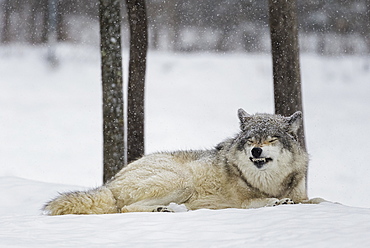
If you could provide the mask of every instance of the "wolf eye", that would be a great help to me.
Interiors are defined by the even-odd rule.
[[[247,143],[250,144],[248,145],[253,144],[253,140],[251,138],[247,138]]]
[[[278,141],[279,137],[272,137],[269,141],[269,143],[273,143],[277,141]]]

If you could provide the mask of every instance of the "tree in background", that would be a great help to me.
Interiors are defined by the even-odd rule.
[[[297,21],[296,4],[296,0],[269,0],[269,17],[272,51],[275,106],[275,113],[285,116],[289,116],[296,111],[303,111],[302,102],[299,54]],[[298,140],[305,149],[305,144],[304,129],[302,125],[298,133]]]
[[[102,85],[103,91],[103,157],[104,170],[103,181],[106,182],[118,172],[124,165],[125,158],[124,147],[124,121],[122,71],[121,38],[121,6],[119,0],[99,0],[100,35],[101,43],[100,47],[101,51]]]
[[[147,25],[145,0],[127,0],[127,8],[130,27],[130,53],[127,110],[127,155],[125,151],[123,94],[122,75],[121,34],[121,8],[120,1],[116,0],[100,0],[100,25],[101,47],[102,78],[103,90],[103,126],[104,145],[104,183],[118,172],[124,166],[126,161],[131,162],[144,154],[144,95],[146,63],[147,48],[148,44],[147,39]]]
[[[2,33],[1,42],[5,44],[9,43],[11,39],[10,34],[10,18],[12,10],[10,2],[10,0],[5,0],[2,4],[3,11],[2,20]]]
[[[139,158],[144,155],[144,103],[145,83],[146,61],[148,42],[147,20],[146,11],[145,0],[126,0],[130,30],[130,51],[129,70],[128,93],[127,105],[128,109],[127,114],[127,164]]]

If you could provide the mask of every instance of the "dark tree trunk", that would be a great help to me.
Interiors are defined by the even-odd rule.
[[[169,33],[171,46],[171,50],[174,51],[179,51],[180,30],[179,23],[180,25],[179,19],[178,21],[179,16],[177,12],[177,6],[179,5],[179,1],[175,0],[170,0],[172,1],[164,1],[164,8],[166,9],[165,14],[166,12]]]
[[[36,44],[37,42],[36,35],[36,19],[38,8],[37,3],[33,2],[31,2],[30,5],[29,14],[27,20],[27,41],[31,44]]]
[[[147,28],[147,22],[145,0],[126,0],[130,30],[130,51],[129,70],[128,93],[128,97],[127,102],[128,106],[127,117],[127,162],[129,163],[139,158],[144,155],[144,103],[145,83],[146,59],[148,43],[147,39],[148,35]]]
[[[101,53],[103,100],[103,116],[104,156],[103,162],[104,164],[104,174],[103,179],[105,183],[116,174],[124,165],[124,120],[123,97],[122,74],[121,38],[121,6],[119,0],[100,0],[99,14],[100,20]]]
[[[12,10],[11,7],[10,0],[5,0],[2,5],[3,11],[3,18],[2,33],[2,37],[1,42],[5,44],[9,43],[11,39],[10,34],[10,26],[11,24],[10,19]]]
[[[41,8],[42,10],[42,28],[41,39],[41,43],[46,43],[48,42],[49,24],[49,0],[43,0],[44,3]]]
[[[269,18],[272,48],[273,68],[275,108],[275,113],[285,116],[289,116],[296,111],[303,111],[302,103],[301,90],[300,65],[299,60],[298,32],[297,25],[296,0],[269,0]],[[303,129],[303,124],[299,131],[299,140],[302,146],[305,148],[304,128]]]
[[[58,2],[58,10],[59,10],[57,14],[56,21],[57,22],[56,25],[57,41],[66,41],[68,37],[67,36],[67,29],[65,21],[65,14],[63,10],[63,7],[62,2]]]

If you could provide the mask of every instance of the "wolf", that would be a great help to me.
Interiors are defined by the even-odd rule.
[[[308,199],[306,188],[308,161],[308,153],[299,145],[297,132],[302,122],[302,113],[298,111],[288,117],[270,114],[257,114],[251,115],[239,108],[240,132],[232,138],[225,140],[212,149],[168,152],[156,153],[144,156],[128,165],[118,172],[112,179],[102,186],[91,190],[62,193],[56,198],[45,204],[43,208],[45,214],[52,215],[79,214],[102,214],[136,212],[174,212],[167,206],[171,203],[184,204],[189,211],[203,208],[212,209],[239,208],[245,209],[299,203],[318,203],[326,201],[320,198]]]

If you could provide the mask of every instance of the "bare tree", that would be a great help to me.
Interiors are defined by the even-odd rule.
[[[274,89],[275,107],[275,113],[287,116],[291,115],[296,111],[303,111],[302,103],[300,70],[298,38],[297,18],[296,7],[296,0],[269,0],[269,18],[271,38],[273,66]],[[305,149],[304,129],[303,124],[299,131],[299,141]]]
[[[100,0],[99,11],[100,22],[101,52],[102,83],[103,89],[103,130],[104,142],[103,146],[104,154],[104,174],[103,178],[104,182],[108,181],[114,175],[124,166],[124,120],[123,97],[122,72],[121,37],[121,6],[119,0]]]
[[[126,0],[130,30],[130,50],[129,71],[128,94],[128,98],[127,102],[128,106],[127,117],[127,162],[129,163],[136,159],[141,157],[144,153],[144,105],[145,83],[146,61],[148,42],[147,20],[146,11],[145,0]]]

